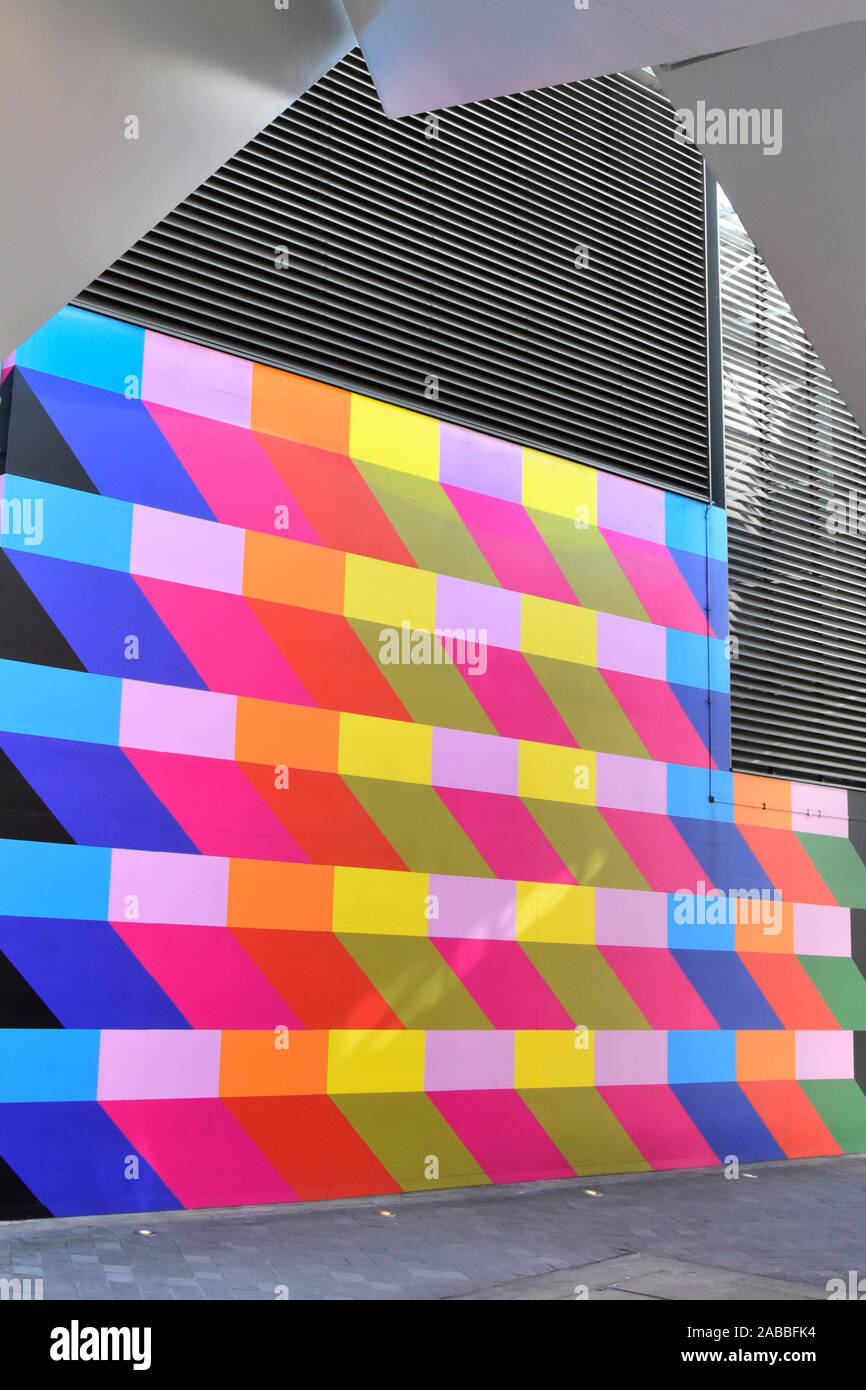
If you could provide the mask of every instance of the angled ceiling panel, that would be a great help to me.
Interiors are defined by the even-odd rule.
[[[723,0],[581,0],[406,0],[345,0],[346,7],[388,115],[399,116],[665,62],[673,62],[836,24],[866,19],[866,0]]]
[[[698,101],[720,110],[763,108],[781,112],[781,150],[767,157],[759,145],[736,144],[700,146],[836,386],[862,428],[866,426],[866,142],[866,24],[860,23],[804,34],[659,73],[674,106],[696,112]]]
[[[34,331],[343,56],[355,42],[340,0],[292,0],[284,9],[267,0],[77,0],[0,0],[0,123],[4,132],[3,213],[0,235],[0,358]]]

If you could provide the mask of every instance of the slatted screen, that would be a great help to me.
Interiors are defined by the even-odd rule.
[[[720,234],[725,380],[727,477],[731,574],[731,629],[737,641],[732,669],[732,730],[735,765],[742,770],[866,787],[866,442],[734,212],[721,197]]]
[[[385,118],[361,55],[352,53],[187,199],[84,292],[78,304],[687,493],[705,496],[708,486],[705,248],[702,163],[696,152],[675,143],[673,113],[665,98],[635,76],[611,76],[396,121]]]

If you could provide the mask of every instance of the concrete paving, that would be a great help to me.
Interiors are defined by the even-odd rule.
[[[753,1301],[825,1299],[828,1279],[866,1276],[866,1155],[752,1165],[736,1180],[726,1180],[720,1168],[615,1176],[296,1205],[0,1223],[0,1279],[41,1280],[44,1300],[492,1300],[561,1301],[574,1298]]]

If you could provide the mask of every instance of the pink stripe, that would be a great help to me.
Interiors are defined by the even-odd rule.
[[[853,1033],[849,1031],[814,1031],[797,1031],[795,1037],[796,1059],[796,1075],[798,1080],[825,1079],[854,1079],[854,1056]]]
[[[506,588],[574,604],[575,596],[528,514],[520,504],[445,485],[446,492],[502,585]]]
[[[140,577],[137,584],[211,690],[310,706],[315,703],[296,676],[243,597]]]
[[[463,939],[433,938],[436,947],[496,1029],[570,1029],[574,1022],[520,947],[516,942]]]
[[[851,955],[851,924],[850,909],[842,907],[795,904],[794,909],[794,950],[797,955],[814,955],[847,957]]]
[[[652,623],[702,634],[707,633],[707,615],[701,608],[673,557],[665,546],[614,531],[603,530],[603,534]]]
[[[149,411],[219,521],[237,527],[284,536],[297,541],[319,544],[320,538],[253,433],[246,429],[169,408],[154,406]]]
[[[598,524],[600,528],[608,528],[664,546],[666,542],[665,491],[600,471],[597,475]]]
[[[667,1080],[667,1031],[655,1031],[597,1030],[594,1034],[594,1073],[596,1086],[632,1084],[665,1084]]]
[[[428,935],[446,937],[470,937],[516,941],[517,910],[517,894],[516,883],[502,880],[431,874],[429,880],[429,894],[435,900],[438,916],[428,922]]]
[[[469,429],[443,422],[440,433],[439,481],[443,484],[451,484],[480,493],[520,504],[522,499],[522,451],[521,446],[493,438]]]
[[[207,758],[195,758],[141,750],[128,750],[127,756],[148,784],[203,854],[252,859],[309,862],[308,857],[259,795],[239,765],[230,761]],[[284,795],[292,795],[289,787]]]
[[[142,397],[145,401],[174,407],[196,414],[246,427],[250,425],[250,410],[252,383],[252,362],[147,330],[145,336],[142,388]]]
[[[597,1088],[632,1140],[653,1169],[669,1169],[705,1166],[720,1166],[720,1161],[669,1087],[665,1085],[623,1085]]]
[[[668,949],[647,949],[638,947],[605,945],[599,947],[602,955],[653,1029],[717,1030],[718,1023]],[[658,1080],[666,1080],[666,1073]]]
[[[501,735],[572,747],[577,746],[574,737],[540,683],[523,653],[492,646],[486,649],[487,670],[473,670],[464,662],[455,661],[469,688]]]
[[[606,945],[667,948],[667,895],[641,891],[597,888],[595,892],[595,939],[597,945]]]
[[[97,1096],[99,1100],[139,1100],[218,1096],[221,1035],[219,1031],[189,1030],[167,1030],[127,1031],[103,1029],[101,1033]]]
[[[498,878],[574,884],[576,880],[544,835],[524,804],[516,797],[495,796],[487,793],[436,787],[438,794]]]
[[[675,893],[681,891],[697,892],[699,882],[704,881],[708,890],[714,886],[680,834],[666,816],[645,814],[636,812],[602,809],[601,814],[625,850],[654,891]]]
[[[445,575],[437,575],[436,628],[464,634],[465,638],[473,638],[480,633],[484,644],[519,652],[521,641],[521,595],[516,592]]]
[[[665,681],[667,673],[667,645],[666,630],[649,623],[625,617],[599,612],[597,616],[597,665],[602,668]]]
[[[433,731],[432,780],[435,785],[516,795],[518,791],[518,764],[519,746],[517,740],[509,740],[497,736],[436,727]]]
[[[425,1090],[430,1091],[512,1089],[514,1085],[514,1032],[505,1030],[475,1031],[429,1030],[426,1035],[425,1070]]]
[[[620,809],[665,813],[667,809],[667,769],[665,764],[631,757],[599,753],[596,758],[597,805]]]
[[[234,755],[237,701],[235,697],[206,691],[124,679],[122,688],[119,743],[124,747],[232,759]]]
[[[0,365],[0,382],[2,382],[15,365],[16,353],[14,349],[3,361]]]
[[[708,763],[708,749],[671,688],[664,680],[652,680],[605,669],[600,673],[653,760],[662,763],[675,763],[706,767]]]
[[[297,1196],[219,1099],[120,1101],[103,1103],[108,1115],[186,1208],[215,1207],[273,1203],[297,1200]],[[201,1161],[191,1161],[197,1154]]]
[[[209,927],[113,922],[114,929],[180,1010],[194,1029],[273,1029],[279,1026],[297,1030],[305,1027],[230,932]]]
[[[541,1180],[576,1176],[573,1171],[516,1091],[487,1091],[431,1092],[430,1098],[493,1183]]]
[[[792,829],[797,832],[831,835],[844,838],[848,838],[848,799],[846,789],[795,783],[791,783],[792,810]]]
[[[109,901],[109,919],[116,921],[168,922],[226,926],[228,893],[228,860],[180,854],[113,849],[112,853]]]
[[[129,569],[134,574],[238,594],[242,591],[245,537],[242,530],[222,526],[218,523],[134,504],[132,538]]]

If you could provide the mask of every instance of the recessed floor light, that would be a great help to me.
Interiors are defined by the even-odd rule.
[[[136,1234],[143,1236],[152,1236],[156,1233],[150,1229],[143,1228],[136,1230]]]
[[[378,1216],[379,1215],[387,1217],[393,1217],[394,1213],[387,1210],[381,1209],[377,1211]]]
[[[596,1196],[600,1195],[598,1191],[591,1189],[585,1189],[584,1191],[585,1195]]]

